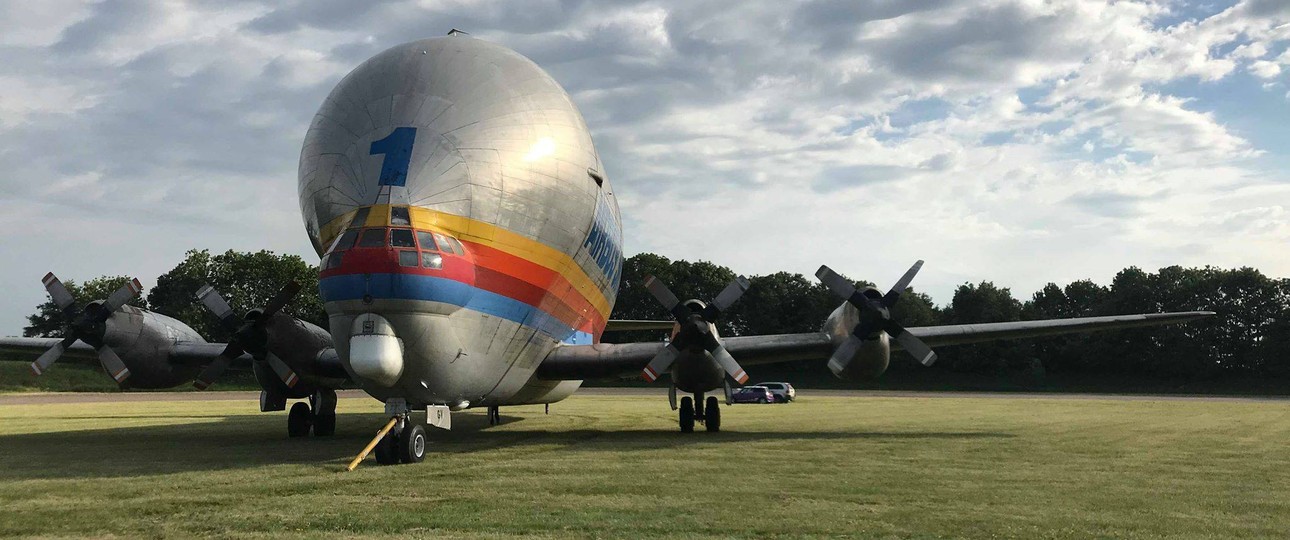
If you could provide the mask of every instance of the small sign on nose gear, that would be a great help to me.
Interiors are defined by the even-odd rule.
[[[427,425],[436,427],[447,430],[451,430],[451,412],[449,407],[441,405],[431,405],[427,407]]]

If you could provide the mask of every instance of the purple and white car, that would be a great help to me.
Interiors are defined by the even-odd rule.
[[[733,403],[773,403],[775,398],[768,388],[761,386],[746,386],[733,390],[731,396]]]

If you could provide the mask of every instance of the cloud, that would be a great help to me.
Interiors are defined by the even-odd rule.
[[[538,0],[523,6],[491,0],[348,2],[339,1],[109,2],[0,6],[0,225],[4,253],[30,254],[0,272],[11,283],[29,283],[0,303],[0,334],[17,332],[23,315],[43,298],[36,281],[50,268],[81,280],[111,271],[149,278],[167,270],[187,247],[278,249],[313,257],[296,209],[295,177],[299,145],[310,118],[332,85],[361,61],[395,44],[459,29],[515,49],[543,66],[567,89],[586,117],[626,216],[627,252],[650,250],[681,258],[708,259],[750,274],[785,269],[808,273],[824,261],[854,276],[888,282],[915,258],[929,261],[918,285],[944,303],[956,283],[986,279],[1026,292],[1053,280],[1109,279],[1119,267],[1176,264],[1255,265],[1274,275],[1290,275],[1283,248],[1289,240],[1285,134],[1257,127],[1261,119],[1286,117],[1289,98],[1240,112],[1218,106],[1231,85],[1278,96],[1290,56],[1290,4],[1277,0],[1245,1],[1205,8],[1180,3],[995,0],[736,2]],[[33,235],[22,224],[47,222],[58,220]]]

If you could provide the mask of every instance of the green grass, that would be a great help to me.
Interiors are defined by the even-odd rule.
[[[379,468],[370,457],[355,473],[340,471],[382,421],[379,402],[365,399],[342,399],[337,437],[291,441],[285,437],[285,414],[259,414],[254,402],[159,402],[0,407],[0,536],[261,536],[604,537],[814,537],[1195,538],[1280,537],[1290,528],[1290,410],[1284,402],[1127,401],[958,398],[828,398],[804,394],[798,404],[726,407],[722,434],[680,434],[663,398],[574,397],[543,415],[541,406],[503,408],[503,425],[489,428],[482,413],[458,413],[453,432],[432,431],[435,443],[425,464]]]

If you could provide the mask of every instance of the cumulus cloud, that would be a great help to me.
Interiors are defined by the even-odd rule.
[[[189,247],[271,249],[313,256],[296,211],[295,166],[306,126],[327,91],[352,67],[388,46],[457,29],[512,47],[544,67],[569,91],[587,119],[624,210],[628,252],[652,250],[672,257],[709,259],[751,273],[788,269],[808,274],[825,262],[852,275],[886,283],[917,257],[930,261],[917,284],[943,302],[961,281],[991,279],[1022,293],[1054,280],[1107,279],[1122,266],[1179,264],[1256,265],[1275,275],[1289,274],[1290,186],[1281,131],[1257,127],[1287,114],[1287,100],[1271,99],[1280,108],[1232,112],[1221,92],[1236,85],[1278,96],[1290,58],[1290,3],[1260,0],[1201,7],[1166,1],[1115,2],[1004,0],[820,0],[796,2],[729,2],[542,0],[515,5],[492,0],[106,2],[44,2],[0,7],[0,175],[0,240],[11,263],[0,271],[16,292],[0,302],[0,335],[19,331],[21,317],[43,298],[37,279],[50,268],[78,280],[109,272],[152,277],[164,271]]]

